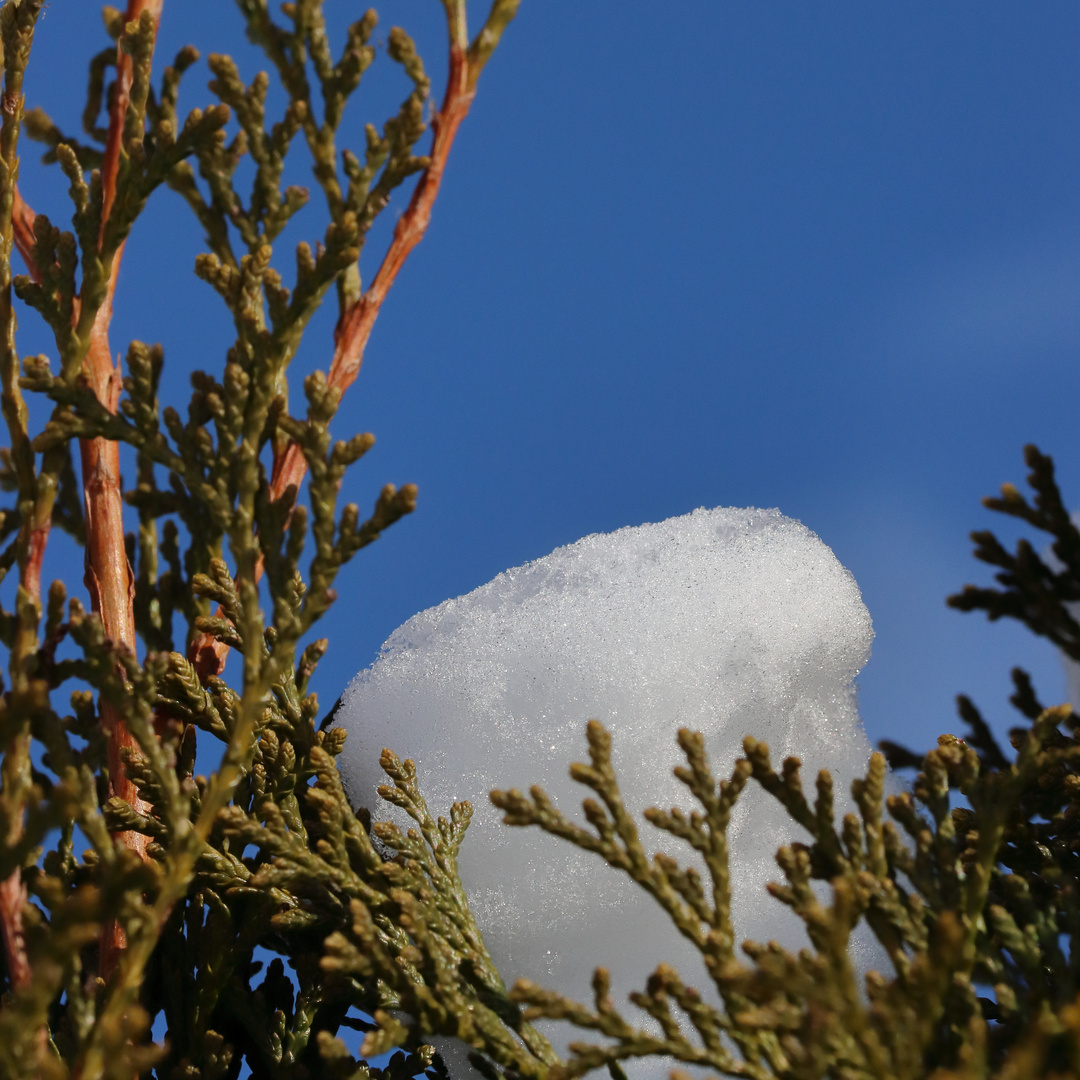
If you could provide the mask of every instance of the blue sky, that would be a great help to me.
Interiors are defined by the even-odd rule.
[[[316,680],[327,705],[409,615],[586,534],[660,519],[704,505],[776,506],[815,530],[855,574],[877,627],[874,655],[859,682],[869,735],[928,745],[938,731],[955,730],[952,695],[967,691],[1004,727],[1010,665],[1028,666],[1048,700],[1064,693],[1055,655],[1024,632],[945,609],[944,595],[989,573],[970,559],[967,531],[993,523],[977,500],[1024,474],[1020,446],[1031,440],[1055,456],[1068,499],[1080,505],[1080,449],[1077,445],[1080,254],[1080,7],[1070,3],[824,4],[705,0],[527,0],[481,80],[477,101],[455,147],[429,235],[398,279],[334,431],[372,430],[380,441],[348,481],[348,497],[368,507],[384,481],[418,483],[421,507],[342,573],[339,603],[321,629],[333,642]],[[129,245],[121,278],[112,348],[133,337],[164,343],[169,371],[164,393],[180,405],[191,368],[219,369],[231,330],[220,301],[190,274],[200,231],[176,195],[160,192]],[[51,4],[41,22],[26,92],[68,130],[77,129],[86,60],[105,43],[94,4]],[[217,0],[166,0],[159,58],[191,40],[205,52],[232,51],[248,79],[260,65],[230,4]],[[385,3],[379,35],[400,23],[415,35],[438,87],[445,62],[437,0]],[[343,144],[362,145],[361,123],[391,114],[405,82],[383,55],[351,106]],[[64,182],[27,147],[22,188],[34,208],[65,219]],[[296,373],[329,364],[332,311],[314,321]],[[208,102],[203,63],[186,77],[182,108]],[[370,279],[399,198],[369,245],[361,272]],[[47,573],[77,577],[75,556],[55,547]],[[49,343],[23,319],[22,352],[46,351]],[[316,211],[287,234],[290,242],[322,232]],[[340,27],[361,7],[328,0],[328,15]],[[304,182],[304,149],[297,143],[293,179]],[[290,273],[290,245],[279,243],[277,265]]]

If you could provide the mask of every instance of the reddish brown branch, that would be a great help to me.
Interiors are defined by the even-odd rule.
[[[467,115],[475,95],[475,78],[470,78],[470,63],[465,49],[456,44],[451,47],[448,80],[442,108],[432,121],[434,135],[429,164],[417,184],[407,208],[397,223],[391,244],[370,287],[342,314],[335,331],[335,349],[328,379],[330,385],[343,393],[355,380],[361,367],[365,348],[382,305],[406,259],[423,238],[430,222],[431,212],[440,187],[448,156],[460,125]],[[308,468],[299,448],[294,442],[275,460],[271,488],[273,497],[278,498],[292,485],[299,486]]]
[[[20,870],[16,870],[0,884],[0,935],[3,941],[6,964],[11,989],[18,991],[30,985],[32,973],[26,948],[23,919],[23,910],[27,900],[27,892]],[[39,496],[33,508],[31,519],[23,524],[27,547],[21,562],[20,585],[36,606],[40,605],[42,565],[51,527],[52,499]],[[22,199],[16,187],[12,215],[13,232],[16,246],[22,255],[34,280],[39,282],[43,279],[32,255],[34,213]],[[11,840],[17,840],[23,831],[20,820],[14,824]],[[11,752],[29,755],[29,746],[12,747]],[[43,1049],[45,1034],[42,1030],[39,1039]]]
[[[102,166],[103,200],[102,229],[103,229],[115,200],[116,188],[125,118],[130,99],[130,94],[133,82],[133,59],[118,46],[115,83],[110,105],[110,120]],[[128,0],[125,16],[127,22],[138,21],[144,12],[151,14],[157,27],[160,21],[164,0]]]
[[[11,988],[17,991],[27,986],[31,978],[31,970],[26,951],[22,915],[27,896],[20,871],[16,870],[7,879],[0,883],[0,932],[3,938],[6,964]]]
[[[42,280],[42,274],[33,256],[35,212],[25,203],[16,185],[14,196],[13,215],[12,220],[15,244],[27,267],[28,272],[34,281],[40,284]]]
[[[26,948],[23,919],[23,910],[27,900],[27,892],[20,868],[16,869],[0,885],[0,934],[2,938],[10,988],[16,992],[30,985],[32,973]],[[40,585],[41,567],[51,522],[51,500],[44,514],[35,514],[28,537],[28,551],[21,570],[20,583],[37,605],[40,601]],[[29,735],[19,735],[7,752],[29,763]],[[9,840],[16,843],[23,832],[21,816],[12,823]],[[39,527],[37,517],[45,517],[45,526]]]
[[[31,971],[26,951],[22,915],[28,894],[18,869],[0,884],[0,935],[3,939],[7,968],[12,988],[18,990],[30,984]],[[42,567],[51,527],[53,499],[40,500],[33,510],[33,518],[28,524],[27,548],[20,573],[20,585],[36,604],[40,604]],[[33,280],[40,283],[43,277],[33,255],[35,214],[22,198],[16,186],[13,203],[12,222],[15,243]],[[20,827],[14,838],[22,831]]]
[[[26,947],[23,919],[23,910],[27,900],[27,892],[21,871],[17,869],[0,884],[0,927],[10,987],[17,992],[30,984],[32,974]],[[24,524],[27,548],[21,561],[20,585],[36,605],[40,604],[41,571],[51,525],[52,500],[43,500],[39,497],[32,511],[32,519]],[[23,200],[16,186],[13,197],[12,226],[14,241],[33,279],[40,284],[42,276],[32,254],[34,243],[34,212]],[[29,755],[29,748],[24,737],[24,745],[10,748],[11,753]],[[17,840],[22,832],[21,820],[13,824],[11,840]],[[40,1040],[44,1046],[44,1030]]]
[[[86,580],[94,610],[100,615],[106,635],[119,647],[135,652],[134,579],[126,556],[118,444],[104,439],[80,439],[86,526]],[[108,337],[118,272],[123,252],[122,246],[113,257],[106,297],[95,318],[82,371],[99,399],[112,413],[117,410],[122,374],[113,361]],[[133,79],[133,59],[118,46],[115,85],[110,106],[110,118],[102,167],[102,231],[116,197],[124,125]],[[101,702],[101,718],[108,740],[109,791],[143,813],[149,809],[124,771],[122,749],[135,746],[135,740],[110,705]],[[104,927],[101,948],[101,974],[108,977],[126,943],[121,927],[115,921]],[[136,21],[145,10],[159,21],[163,0],[128,0],[126,21]],[[138,833],[123,832],[116,839],[145,859],[147,838]]]

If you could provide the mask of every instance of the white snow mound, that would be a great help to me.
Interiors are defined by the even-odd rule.
[[[350,798],[382,821],[398,813],[375,795],[385,777],[377,763],[383,746],[415,761],[431,812],[446,815],[453,801],[470,799],[476,811],[459,860],[462,876],[487,944],[508,983],[523,975],[587,1002],[592,968],[602,963],[611,969],[617,1003],[662,961],[674,963],[688,983],[707,991],[705,971],[653,902],[631,880],[568,844],[533,829],[508,828],[488,799],[490,789],[542,785],[577,820],[586,790],[568,779],[569,762],[588,759],[583,727],[595,716],[613,733],[615,763],[628,807],[637,814],[649,805],[692,807],[692,799],[671,771],[683,759],[674,739],[680,726],[703,731],[716,775],[727,775],[747,733],[768,741],[776,767],[787,754],[800,755],[810,798],[817,769],[830,768],[840,796],[865,769],[870,748],[857,711],[854,678],[869,657],[873,630],[855,580],[814,532],[774,510],[720,508],[585,538],[411,618],[388,639],[377,662],[349,685],[335,720],[350,733],[340,763]],[[750,783],[731,827],[736,938],[803,943],[796,920],[765,892],[765,882],[782,878],[773,857],[780,844],[807,838],[767,795]],[[689,851],[642,821],[645,846],[692,862]]]

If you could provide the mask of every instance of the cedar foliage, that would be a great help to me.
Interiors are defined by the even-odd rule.
[[[589,763],[571,767],[588,792],[585,829],[564,817],[541,789],[492,793],[510,826],[542,828],[606,860],[646,890],[702,956],[705,993],[662,964],[622,1010],[599,969],[587,1004],[521,980],[508,990],[485,948],[455,868],[472,810],[458,803],[444,819],[428,812],[413,764],[384,751],[385,797],[416,822],[407,833],[350,807],[334,762],[344,732],[323,724],[308,682],[328,643],[309,640],[343,564],[415,505],[416,489],[384,487],[369,518],[337,502],[342,476],[373,444],[368,434],[334,442],[329,429],[396,271],[424,233],[452,139],[517,0],[497,0],[470,41],[463,0],[444,0],[450,49],[449,80],[424,154],[429,79],[408,35],[391,29],[386,49],[410,85],[402,107],[354,153],[335,146],[343,109],[375,57],[373,11],[352,24],[335,61],[319,0],[296,0],[274,17],[264,0],[236,0],[239,11],[289,99],[281,117],[267,118],[267,74],[245,83],[229,57],[209,57],[215,103],[178,118],[179,83],[198,55],[186,48],[155,82],[152,64],[160,0],[130,0],[126,14],[104,9],[110,44],[92,58],[82,141],[23,103],[22,85],[42,0],[8,0],[0,9],[4,80],[0,107],[0,407],[9,437],[1,462],[0,575],[16,578],[13,606],[0,609],[0,640],[10,656],[0,707],[0,1078],[358,1080],[446,1073],[428,1038],[451,1035],[470,1045],[483,1075],[563,1080],[646,1056],[754,1080],[820,1078],[995,1078],[1080,1075],[1079,723],[1067,707],[1044,709],[1024,672],[1014,673],[1020,723],[1003,749],[969,699],[959,700],[968,737],[943,736],[926,756],[886,745],[894,767],[918,770],[909,790],[885,797],[886,758],[878,753],[852,791],[858,811],[835,821],[832,779],[822,771],[809,795],[794,757],[774,769],[767,746],[749,738],[730,778],[713,776],[699,735],[678,733],[686,764],[676,769],[694,809],[650,809],[648,824],[687,843],[687,863],[653,855],[623,804],[603,727],[588,724]],[[232,312],[236,333],[218,373],[196,372],[186,414],[157,402],[163,351],[131,342],[121,382],[108,347],[109,316],[123,244],[148,198],[164,184],[184,199],[206,236],[196,270]],[[998,588],[966,588],[953,605],[1017,619],[1080,660],[1080,535],[1065,512],[1049,459],[1028,447],[1032,502],[1010,486],[987,504],[1052,536],[1052,560],[1023,540],[1011,554],[989,533],[975,534],[976,556],[998,568]],[[811,839],[782,848],[773,896],[803,919],[811,946],[799,953],[733,940],[726,830],[732,807],[751,781],[777,798]],[[304,143],[331,222],[318,244],[298,246],[289,286],[273,264],[273,243],[310,194],[282,184],[285,155]],[[16,188],[20,131],[42,142],[71,185],[71,232],[32,212]],[[340,311],[330,369],[305,379],[303,416],[290,409],[288,370],[311,314],[334,291]],[[86,546],[91,612],[58,581],[41,598],[41,561],[53,527]],[[373,221],[410,177],[416,185],[376,275],[362,288],[357,262]],[[56,358],[18,356],[14,295],[53,332]],[[847,945],[863,920],[882,945],[890,970],[860,975]],[[122,494],[136,532],[123,538],[116,450],[121,443],[134,453],[135,486]],[[564,1020],[582,1032],[563,1062],[532,1023]],[[340,1035],[360,1028],[364,1058],[398,1049],[382,1070],[356,1059]],[[197,742],[220,748],[221,766],[208,777],[195,774]],[[24,394],[50,402],[48,423],[32,431]],[[233,183],[245,154],[255,163],[250,192]],[[229,650],[241,657],[237,686],[222,678]],[[15,275],[16,248],[30,273]]]

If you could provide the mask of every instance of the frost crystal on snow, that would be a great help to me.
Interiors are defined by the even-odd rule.
[[[385,779],[377,763],[383,746],[415,760],[431,812],[446,815],[453,800],[470,799],[476,811],[460,857],[462,876],[487,944],[508,983],[523,975],[587,1002],[592,969],[602,962],[611,969],[616,998],[641,985],[659,961],[674,962],[687,982],[707,990],[705,971],[653,902],[634,883],[599,860],[537,830],[506,828],[486,795],[492,789],[542,785],[564,811],[578,818],[584,790],[566,776],[570,761],[586,760],[585,720],[598,717],[614,736],[614,761],[628,807],[638,814],[649,805],[692,807],[692,799],[671,772],[682,759],[674,738],[679,726],[703,731],[716,775],[727,775],[747,733],[769,742],[774,762],[798,753],[810,787],[819,768],[832,769],[839,797],[865,769],[870,748],[857,712],[854,679],[869,656],[873,628],[855,580],[814,532],[774,510],[724,508],[587,537],[412,618],[389,637],[377,662],[349,685],[336,720],[350,732],[340,764],[352,801],[370,807],[377,821],[396,815],[374,792]],[[750,784],[731,823],[733,914],[738,941],[749,938],[799,944],[804,940],[792,916],[765,892],[765,883],[781,877],[773,856],[781,843],[808,839],[766,794]],[[646,850],[669,850],[685,863],[690,852],[641,821]]]

